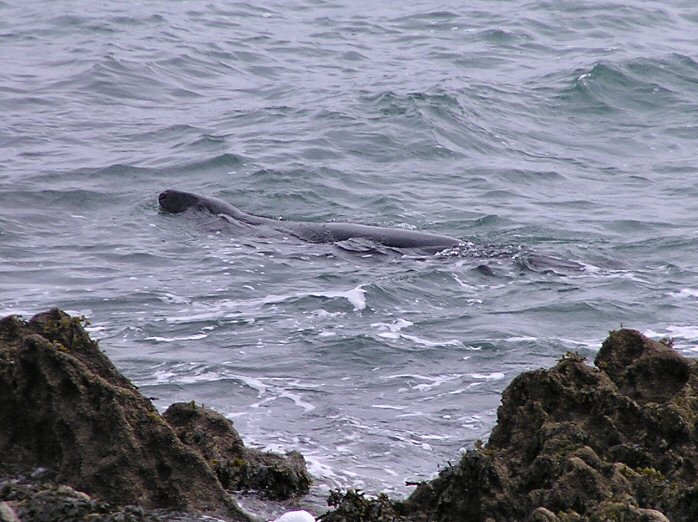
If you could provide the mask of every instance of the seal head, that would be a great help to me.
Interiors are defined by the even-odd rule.
[[[159,204],[162,209],[169,212],[178,213],[185,211],[201,202],[200,198],[193,194],[181,191],[169,189],[161,193],[158,198]]]

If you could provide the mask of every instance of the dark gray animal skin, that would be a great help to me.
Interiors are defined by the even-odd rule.
[[[321,223],[279,220],[248,214],[219,199],[202,196],[187,192],[169,189],[159,194],[159,204],[162,209],[169,212],[178,213],[190,209],[204,210],[216,215],[224,215],[251,225],[265,225],[309,242],[326,243],[338,242],[354,238],[364,238],[394,248],[423,248],[435,251],[456,247],[460,244],[459,240],[447,236],[417,231],[339,222]]]

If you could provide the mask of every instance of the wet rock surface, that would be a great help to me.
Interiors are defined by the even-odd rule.
[[[675,353],[669,341],[655,342],[630,329],[612,332],[602,346],[592,367],[574,353],[563,357],[553,368],[528,372],[515,378],[504,392],[496,426],[487,442],[465,452],[457,464],[444,467],[436,478],[419,484],[412,495],[403,501],[391,501],[387,496],[367,497],[355,490],[330,494],[331,510],[320,518],[326,522],[524,521],[547,522],[596,521],[698,521],[698,364]],[[21,520],[201,520],[204,512],[229,520],[250,520],[224,490],[258,490],[274,501],[304,495],[310,482],[302,455],[293,452],[284,457],[247,448],[230,421],[213,411],[190,402],[174,404],[162,415],[120,374],[83,329],[80,321],[54,309],[26,322],[13,316],[0,320],[0,520],[14,522]]]
[[[228,490],[254,490],[273,500],[282,500],[307,493],[311,482],[303,456],[299,452],[292,451],[284,456],[245,447],[242,439],[233,427],[232,422],[213,410],[197,405],[193,402],[173,404],[164,412],[163,417],[174,429],[181,441],[201,455],[215,472],[223,487]]]
[[[227,447],[208,453],[181,441],[174,429],[126,378],[122,376],[85,331],[80,320],[56,309],[37,315],[27,322],[13,315],[0,321],[0,479],[21,476],[31,477],[32,470],[42,469],[41,478],[32,482],[44,484],[34,498],[25,485],[20,507],[28,513],[38,510],[45,514],[44,520],[77,520],[86,513],[120,512],[112,506],[138,505],[139,509],[210,513],[234,522],[252,520],[238,506],[219,480],[225,477],[216,466],[212,468],[206,458],[226,455]],[[276,498],[303,492],[309,480],[302,457],[258,456],[244,445],[230,422],[207,410],[210,423],[224,426],[228,442],[246,457],[243,476],[256,478],[243,486],[263,489]],[[12,499],[4,489],[7,501],[0,505],[2,518],[12,517]],[[123,511],[122,520],[138,520],[133,513]],[[70,488],[77,496],[72,500],[60,487]],[[70,517],[59,514],[69,504]],[[47,507],[53,498],[57,512]],[[291,486],[291,470],[298,476]],[[22,520],[39,520],[33,514]],[[240,482],[227,481],[235,488]],[[45,502],[40,510],[35,502]],[[203,441],[205,432],[198,431]]]
[[[610,333],[596,357],[594,369],[574,354],[568,354],[552,369],[529,372],[516,377],[504,392],[496,425],[487,444],[466,452],[459,464],[443,470],[435,480],[420,485],[402,507],[415,520],[537,520],[541,521],[604,520],[662,520],[687,521],[698,520],[698,369],[696,362],[682,357],[667,344],[650,340],[636,331],[624,329]]]
[[[30,521],[61,521],[68,522],[94,519],[106,522],[156,522],[176,519],[176,514],[149,512],[138,506],[114,506],[102,501],[97,500],[68,486],[37,482],[28,482],[15,479],[0,482],[0,518],[3,522]]]

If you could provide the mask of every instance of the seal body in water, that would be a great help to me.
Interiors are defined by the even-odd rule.
[[[169,212],[177,213],[192,209],[207,211],[216,215],[223,215],[250,225],[265,225],[307,241],[321,243],[339,242],[354,238],[362,238],[395,248],[422,248],[436,251],[456,247],[461,242],[453,237],[417,231],[339,222],[320,223],[279,220],[248,214],[219,199],[202,196],[187,192],[169,189],[159,194],[159,204],[162,209]]]

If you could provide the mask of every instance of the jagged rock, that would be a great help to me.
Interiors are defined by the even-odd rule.
[[[19,480],[8,480],[0,484],[0,521],[7,522],[31,521],[42,522],[77,522],[87,520],[99,520],[105,522],[161,522],[172,519],[163,513],[158,515],[135,506],[116,507],[93,498],[68,486],[45,483],[23,482]],[[8,515],[3,513],[3,505],[7,511]],[[14,515],[15,519],[9,518]]]
[[[57,309],[36,315],[28,323],[14,316],[0,320],[0,466],[3,474],[29,472],[37,466],[49,467],[56,482],[69,485],[105,501],[117,504],[137,504],[147,508],[188,509],[223,513],[231,520],[248,520],[224,490],[215,475],[200,456],[183,444],[153,406],[126,378],[121,375],[84,330],[79,319],[71,317]]]
[[[399,506],[391,501],[386,495],[382,494],[375,498],[367,498],[359,491],[353,489],[346,492],[332,491],[328,499],[328,504],[336,509],[321,516],[319,520],[323,522],[406,522],[410,519],[401,516],[398,511]]]
[[[504,391],[496,425],[487,444],[466,451],[458,463],[444,468],[435,479],[421,483],[406,501],[397,502],[352,497],[330,498],[330,502],[339,506],[337,519],[332,512],[322,517],[323,521],[361,520],[367,522],[408,520],[414,522],[493,522],[505,520],[535,522],[587,522],[608,521],[639,522],[692,522],[698,520],[698,363],[678,355],[668,343],[656,343],[634,330],[612,331],[597,355],[594,369],[575,354],[568,354],[551,369],[532,371],[516,377]]]
[[[435,479],[423,483],[403,502],[391,502],[384,494],[372,499],[353,491],[331,494],[329,503],[337,508],[321,517],[324,522],[470,521],[489,522],[508,520],[544,522],[601,521],[685,522],[698,520],[698,364],[677,354],[668,343],[657,343],[630,329],[612,332],[597,355],[595,369],[573,354],[566,356],[551,369],[529,372],[516,377],[504,392],[497,423],[487,444],[466,451],[458,463],[444,468]],[[221,416],[191,403],[174,405],[166,413],[167,422],[127,379],[120,375],[85,332],[79,321],[56,309],[25,322],[13,316],[0,320],[0,468],[3,474],[30,473],[48,485],[23,493],[9,482],[0,483],[0,516],[2,520],[157,520],[140,508],[117,508],[127,504],[222,513],[229,520],[249,520],[230,499],[220,482],[232,489],[259,489],[276,498],[305,492],[309,481],[301,456],[269,456],[246,448],[230,422]]]
[[[620,520],[627,521],[698,521],[698,367],[696,363],[681,356],[668,345],[650,340],[636,331],[623,329],[611,333],[598,354],[593,368],[576,355],[567,355],[552,369],[529,372],[516,377],[504,392],[497,422],[486,446],[466,452],[458,465],[443,470],[436,479],[419,486],[401,508],[413,520],[499,520],[572,521]]]
[[[293,451],[284,456],[245,447],[242,439],[234,428],[233,423],[217,412],[192,403],[173,403],[162,415],[175,430],[181,441],[199,453],[216,473],[222,485],[228,490],[252,490],[260,492],[269,498],[280,500],[308,493],[311,481],[303,457],[300,453]]]

